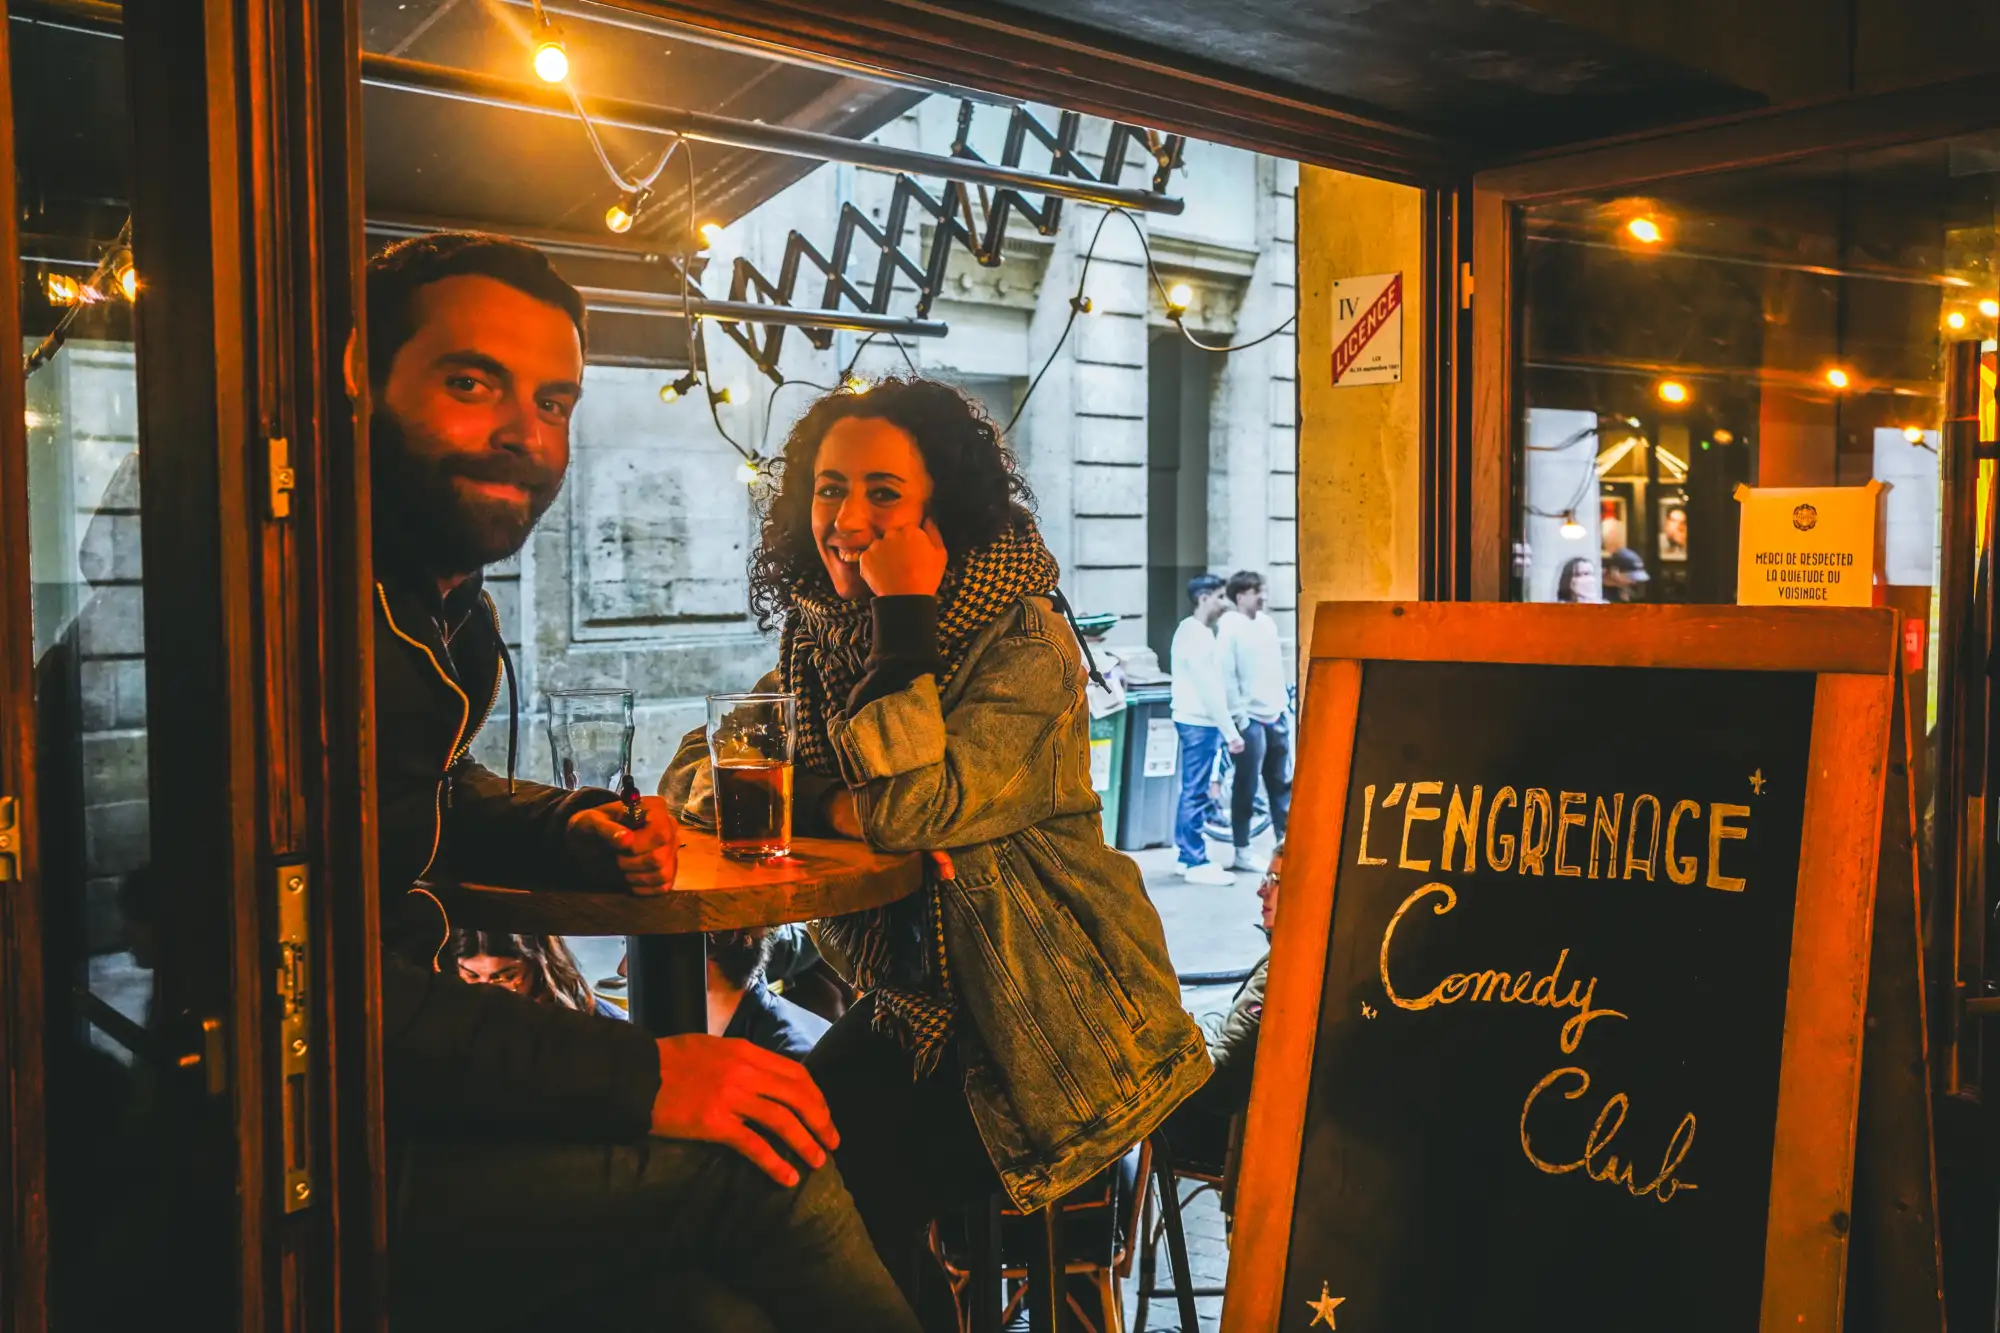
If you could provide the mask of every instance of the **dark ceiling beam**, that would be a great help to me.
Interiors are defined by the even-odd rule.
[[[747,121],[616,98],[582,98],[585,113],[599,126],[686,138],[731,147],[869,167],[912,175],[946,179],[1147,212],[1180,214],[1184,201],[1146,189],[1109,184],[1082,177],[1052,175],[968,159],[919,152],[784,126]],[[362,56],[363,85],[449,98],[474,104],[573,119],[575,112],[564,89],[449,67],[376,55]]]
[[[767,44],[823,59],[853,61],[901,76],[974,86],[1003,95],[1411,184],[1444,185],[1456,182],[1463,167],[1464,145],[1375,109],[1260,79],[1253,72],[1152,48],[1113,34],[1010,13],[1002,8],[913,0],[619,0],[631,10],[712,30],[753,47]]]

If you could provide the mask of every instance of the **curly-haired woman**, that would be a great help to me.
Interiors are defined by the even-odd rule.
[[[1104,844],[1100,800],[1090,785],[1085,663],[1057,593],[1058,567],[1035,529],[1027,493],[993,424],[951,387],[912,378],[822,397],[791,430],[751,571],[752,604],[766,628],[781,627],[779,670],[765,682],[799,696],[797,823],[863,838],[880,850],[937,852],[925,892],[891,907],[817,923],[820,947],[864,994],[807,1059],[841,1134],[838,1165],[887,1267],[912,1291],[922,1227],[937,1214],[1002,1187],[1023,1208],[1037,1208],[1091,1178],[1152,1129],[1210,1072],[1201,1031],[1182,1009],[1160,922],[1134,863]],[[688,736],[661,788],[694,821],[712,819],[712,792],[699,731]]]

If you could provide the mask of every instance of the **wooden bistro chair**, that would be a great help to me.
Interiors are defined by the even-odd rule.
[[[932,1224],[931,1249],[949,1278],[961,1333],[996,1333],[1026,1305],[1033,1333],[1123,1333],[1123,1281],[1131,1274],[1136,1243],[1144,1239],[1154,1179],[1162,1193],[1161,1221],[1177,1283],[1158,1294],[1177,1293],[1185,1333],[1198,1333],[1191,1278],[1170,1149],[1158,1134],[1138,1145],[1136,1170],[1128,1174],[1125,1161],[1118,1162],[1053,1206],[1024,1216],[997,1193],[963,1217]],[[1085,1279],[1092,1309],[1085,1309],[1075,1278]]]

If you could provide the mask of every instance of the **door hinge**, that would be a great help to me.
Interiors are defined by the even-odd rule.
[[[1474,277],[1471,262],[1465,261],[1460,264],[1460,285],[1461,309],[1468,309],[1472,306],[1474,291]]]
[[[288,518],[292,511],[292,497],[295,486],[295,471],[291,464],[288,438],[273,435],[268,441],[269,517],[275,520]]]
[[[25,834],[19,827],[17,798],[10,796],[0,796],[0,883],[14,881],[20,877],[18,866]]]
[[[312,1201],[310,1110],[310,1046],[311,1014],[308,963],[311,954],[307,867],[299,863],[276,868],[279,967],[276,992],[281,1005],[279,1026],[284,1173],[284,1209],[288,1214],[304,1208]]]

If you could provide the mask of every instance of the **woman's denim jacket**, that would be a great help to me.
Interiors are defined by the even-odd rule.
[[[1162,927],[1135,863],[1104,842],[1100,798],[1091,786],[1085,675],[1076,638],[1047,600],[1030,597],[983,631],[942,697],[932,676],[867,704],[834,728],[832,737],[869,843],[885,851],[947,850],[956,876],[939,884],[949,970],[961,1018],[978,1038],[966,1048],[966,1093],[975,1124],[1013,1202],[1034,1210],[1088,1180],[1161,1122],[1211,1072],[1203,1034],[1182,1006]],[[686,739],[660,789],[691,821],[712,822],[712,791],[700,732]],[[803,816],[824,790],[801,775],[796,796]]]

